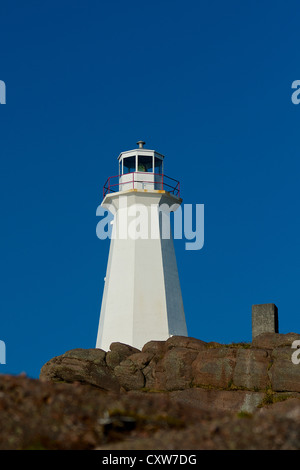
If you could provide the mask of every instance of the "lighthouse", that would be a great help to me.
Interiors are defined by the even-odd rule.
[[[112,342],[121,342],[140,349],[150,340],[165,340],[174,335],[187,336],[187,330],[180,284],[171,228],[167,229],[164,224],[171,212],[177,210],[182,202],[179,181],[165,175],[164,170],[165,163],[164,156],[156,151],[144,148],[145,142],[139,141],[135,149],[122,152],[118,158],[119,171],[117,176],[109,177],[104,185],[102,207],[114,213],[112,232],[102,300],[96,347],[108,351]]]

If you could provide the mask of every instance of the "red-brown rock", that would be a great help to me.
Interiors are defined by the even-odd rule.
[[[236,358],[237,350],[233,348],[225,348],[208,349],[198,352],[197,356],[192,365],[192,370],[193,386],[206,386],[220,388],[227,388],[233,381],[234,370],[236,363]]]
[[[270,381],[268,374],[268,370],[270,366],[271,359],[267,351],[263,349],[246,349],[240,348],[237,349],[236,362],[233,375],[233,383],[235,386],[245,388],[251,390],[257,389],[258,390],[264,390],[269,385]]]
[[[292,355],[295,350],[290,347],[279,347],[272,351],[273,364],[269,371],[270,373],[272,388],[275,391],[285,391],[300,392],[300,364],[294,364],[292,361]]]
[[[40,379],[44,381],[63,382],[71,383],[78,382],[89,384],[99,387],[101,389],[109,391],[118,391],[120,386],[118,381],[106,365],[105,360],[105,352],[100,349],[74,349],[60,356],[54,358],[47,362],[42,368],[40,374]]]
[[[279,334],[281,333],[262,333],[253,339],[252,344],[254,348],[270,349],[274,349],[278,347],[289,346],[290,348],[294,340],[300,340],[300,335],[295,333]]]

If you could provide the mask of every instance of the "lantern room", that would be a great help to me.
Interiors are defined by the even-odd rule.
[[[118,156],[119,171],[117,176],[109,176],[103,187],[103,199],[108,194],[122,191],[135,190],[163,190],[169,192],[180,199],[180,182],[164,174],[164,156],[154,150],[144,149],[145,142],[137,141],[138,148],[123,152]]]
[[[119,190],[124,191],[130,189],[142,189],[153,190],[162,189],[163,177],[163,162],[164,156],[153,150],[146,149],[144,148],[145,142],[141,141],[137,142],[138,148],[134,150],[126,151],[121,153],[118,158],[119,162]]]

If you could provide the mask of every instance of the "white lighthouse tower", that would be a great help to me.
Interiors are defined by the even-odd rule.
[[[155,151],[144,148],[145,142],[139,140],[137,149],[123,152],[119,155],[119,176],[109,177],[104,186],[102,206],[114,212],[113,229],[103,295],[96,347],[107,351],[112,342],[121,342],[141,349],[145,343],[151,340],[165,340],[174,335],[187,336],[187,331],[180,284],[171,230],[165,230],[163,222],[167,212],[176,210],[181,203],[179,182],[164,175],[164,156]]]

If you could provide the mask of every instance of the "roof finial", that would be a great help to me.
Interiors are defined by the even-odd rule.
[[[138,141],[137,144],[139,147],[139,148],[143,148],[143,147],[145,144],[145,142],[143,141]]]

